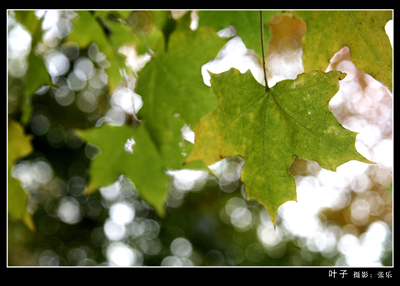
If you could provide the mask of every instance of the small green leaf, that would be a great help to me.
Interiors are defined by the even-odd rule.
[[[42,57],[31,51],[28,58],[28,68],[25,76],[24,95],[24,100],[22,106],[22,114],[21,121],[24,125],[29,121],[32,112],[31,99],[35,91],[40,87],[44,85],[53,85],[51,81],[50,75],[48,73]]]
[[[26,205],[28,197],[27,193],[22,189],[20,181],[16,179],[11,176],[12,168],[16,161],[30,154],[33,150],[31,143],[32,135],[25,135],[23,128],[18,122],[13,120],[9,120],[8,125],[8,197],[8,213],[12,219],[22,219],[29,221],[28,214],[26,210]],[[31,230],[33,225],[30,225]]]
[[[340,165],[351,160],[357,160],[367,163],[372,163],[358,153],[355,146],[356,133],[343,128],[329,109],[329,102],[339,89],[338,80],[344,78],[345,74],[335,71],[327,73],[317,71],[307,74],[301,74],[294,80],[286,80],[278,83],[268,91],[254,79],[249,71],[243,74],[234,68],[224,73],[213,75],[211,81],[213,91],[219,101],[217,108],[210,114],[202,118],[195,129],[196,139],[194,148],[186,161],[202,160],[208,165],[226,157],[241,156],[245,161],[241,176],[249,199],[256,199],[266,207],[270,214],[272,220],[275,224],[277,210],[284,203],[291,200],[296,201],[296,189],[295,180],[288,170],[295,157],[316,161],[324,168],[334,171]]]
[[[42,19],[38,19],[35,15],[34,11],[15,11],[15,15],[16,19],[28,29],[31,34],[32,39],[31,42],[31,49],[28,58],[28,68],[25,75],[25,83],[23,89],[23,93],[22,112],[21,121],[24,125],[28,122],[31,116],[32,109],[31,102],[31,98],[36,90],[43,85],[52,85],[51,77],[48,73],[42,57],[36,53],[37,44],[41,41],[43,30],[41,29]]]

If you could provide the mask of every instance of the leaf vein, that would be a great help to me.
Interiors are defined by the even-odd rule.
[[[238,114],[231,120],[227,123],[222,131],[223,131],[238,118],[243,114],[251,107],[264,97],[265,93],[262,93],[264,94],[255,100],[243,110]]]
[[[275,102],[282,111],[286,114],[294,121],[300,125],[304,128],[309,131],[317,137],[320,138],[320,144],[321,146],[321,141],[322,139],[335,146],[338,148],[343,150],[354,155],[358,156],[359,155],[355,153],[331,141],[326,138],[323,137],[306,126],[295,118],[284,109],[282,107],[278,102],[274,96],[272,94],[272,97]],[[320,147],[321,151],[323,150]]]

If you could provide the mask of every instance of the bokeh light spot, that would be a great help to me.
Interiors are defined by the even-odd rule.
[[[68,197],[63,197],[60,201],[58,206],[57,213],[58,217],[64,222],[68,224],[77,224],[82,218],[82,214],[79,203],[75,198],[67,196]]]

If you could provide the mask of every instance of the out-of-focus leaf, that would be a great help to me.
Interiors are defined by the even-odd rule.
[[[78,17],[73,21],[74,29],[68,38],[68,41],[76,42],[81,48],[86,48],[93,42],[97,44],[100,51],[106,55],[110,65],[107,70],[108,74],[108,83],[111,91],[115,89],[124,78],[121,70],[125,68],[125,58],[120,54],[118,52],[121,42],[114,44],[111,38],[111,30],[107,30],[107,27],[102,27],[96,19],[96,16],[87,11],[77,11]],[[119,34],[118,39],[124,38],[128,43],[132,37],[129,30],[120,25],[118,25],[118,33],[122,33],[123,35]]]
[[[385,25],[392,17],[392,11],[369,11],[293,11],[294,15],[306,22],[307,26],[306,34],[303,38],[303,62],[305,71],[308,72],[312,70],[325,70],[328,66],[330,60],[336,52],[345,46],[350,47],[351,60],[359,70],[370,75],[383,84],[392,90],[392,48],[388,37],[385,31]]]
[[[170,34],[173,32],[176,27],[177,23],[178,22],[174,19],[173,19],[170,11],[166,11],[162,10],[164,11],[153,11],[155,25],[162,31],[164,35],[165,44],[167,47],[168,43]]]
[[[17,21],[23,25],[28,29],[30,33],[33,33],[35,31],[38,20],[33,10],[29,11],[30,10],[23,11],[25,10],[18,10],[13,12]]]
[[[31,153],[33,149],[30,142],[32,139],[32,135],[25,135],[23,128],[17,121],[10,119],[8,123],[8,165],[10,169],[15,161]]]
[[[38,55],[34,52],[32,50],[28,58],[28,68],[25,76],[24,95],[24,101],[22,107],[22,113],[21,122],[25,124],[28,122],[31,116],[32,109],[31,104],[31,98],[35,91],[40,87],[44,85],[52,85],[51,79],[48,73],[45,65],[43,59]]]
[[[28,68],[25,75],[25,82],[23,92],[22,112],[21,121],[24,125],[28,122],[31,116],[31,97],[38,88],[43,85],[52,85],[51,79],[48,73],[42,57],[35,52],[36,48],[39,41],[41,40],[43,31],[41,30],[42,19],[38,19],[35,15],[34,11],[15,11],[15,17],[31,34],[32,39],[31,42],[31,49],[28,58]]]
[[[17,160],[22,158],[30,154],[33,150],[31,143],[32,135],[25,135],[23,128],[19,123],[13,120],[9,120],[8,125],[8,196],[8,212],[11,218],[16,219],[23,219],[29,222],[29,215],[26,211],[26,204],[28,196],[21,186],[20,181],[16,179],[11,176],[12,168],[14,164]]]
[[[166,167],[165,162],[169,162],[167,157],[164,161],[163,155],[157,149],[144,126],[140,125],[137,129],[131,126],[117,126],[103,125],[104,126],[78,132],[83,136],[84,140],[99,147],[101,153],[93,160],[90,169],[90,183],[85,193],[90,193],[101,187],[107,186],[113,183],[120,175],[124,175],[132,180],[141,195],[160,215],[164,215],[164,206],[169,179],[166,173]]]
[[[138,115],[141,119],[145,119],[144,123],[149,131],[158,148],[162,148],[170,139],[170,122],[175,116],[180,116],[186,124],[193,128],[201,117],[212,111],[217,102],[210,89],[204,83],[201,74],[201,67],[216,56],[227,40],[219,37],[211,27],[202,27],[193,32],[189,27],[190,23],[190,14],[188,13],[177,21],[177,27],[170,36],[166,50],[160,50],[155,55],[138,74],[138,79],[135,92],[142,96],[144,104]]]
[[[266,207],[270,214],[271,220],[275,223],[277,210],[285,202],[296,199],[296,186],[294,177],[287,171],[295,157],[316,161],[324,168],[335,171],[338,166],[351,160],[371,163],[356,151],[354,144],[357,133],[344,129],[329,109],[329,102],[339,89],[338,81],[346,75],[336,71],[325,73],[317,71],[307,74],[301,74],[294,80],[281,81],[268,91],[253,78],[250,71],[242,75],[238,70],[232,69],[222,74],[212,75],[211,82],[213,91],[219,100],[219,104],[213,112],[202,118],[195,129],[196,139],[194,148],[186,161],[202,160],[208,165],[227,157],[241,156],[245,161],[241,176],[244,183],[248,199],[256,199]]]

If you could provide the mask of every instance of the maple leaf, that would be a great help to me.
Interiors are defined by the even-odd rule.
[[[79,132],[86,141],[98,146],[101,152],[94,160],[90,168],[90,183],[86,191],[87,194],[101,187],[112,184],[122,173],[132,180],[141,195],[160,215],[164,214],[164,205],[166,198],[169,179],[165,171],[173,169],[180,169],[184,167],[184,162],[193,145],[183,139],[181,130],[184,125],[195,126],[200,118],[210,112],[215,106],[217,102],[209,88],[204,83],[200,72],[201,66],[216,56],[228,39],[221,39],[212,28],[203,28],[193,31],[189,28],[190,22],[190,14],[177,21],[177,28],[170,34],[167,49],[159,48],[149,63],[139,72],[135,91],[142,96],[143,106],[138,115],[142,121],[137,129],[131,126],[106,126]],[[134,151],[130,153],[124,150],[124,146],[130,142],[135,142]],[[192,164],[191,168],[198,168],[199,164]],[[163,35],[159,32],[158,36],[162,39]]]
[[[170,34],[167,48],[159,51],[145,67],[139,72],[135,90],[137,94],[141,95],[144,103],[138,115],[142,119],[146,119],[145,124],[158,146],[165,144],[169,137],[169,121],[175,116],[180,116],[193,129],[201,117],[212,111],[217,102],[210,89],[204,83],[200,71],[202,66],[215,57],[229,39],[220,38],[211,27],[202,27],[193,32],[190,28],[190,13],[188,13],[178,20],[176,29]]]
[[[107,186],[115,182],[119,175],[124,175],[133,181],[137,189],[141,195],[160,215],[164,214],[164,206],[166,195],[168,181],[168,177],[165,172],[167,159],[163,158],[163,155],[159,153],[154,143],[151,139],[146,129],[141,125],[137,128],[126,125],[120,126],[102,125],[101,127],[77,131],[85,140],[98,147],[100,151],[96,157],[92,161],[90,169],[90,182],[84,193],[88,194],[101,187]]]
[[[296,201],[296,187],[295,178],[287,171],[295,157],[316,161],[325,169],[335,171],[338,166],[350,160],[357,160],[367,163],[372,163],[358,153],[355,146],[356,133],[346,129],[339,123],[329,109],[329,102],[339,89],[338,79],[343,79],[346,75],[335,70],[327,73],[316,71],[306,74],[301,74],[294,80],[283,80],[267,91],[254,79],[249,71],[243,74],[234,68],[224,73],[212,75],[211,86],[214,93],[219,100],[219,104],[213,112],[201,119],[194,131],[196,135],[195,145],[186,162],[202,160],[208,165],[226,157],[241,156],[245,161],[241,176],[249,199],[256,199],[266,207],[275,225],[277,209],[284,203],[291,200]]]
[[[306,35],[302,38],[303,46],[303,60],[304,68],[306,72],[316,69],[321,70],[326,70],[333,55],[345,46],[349,46],[351,53],[351,60],[359,70],[370,75],[386,86],[392,91],[392,48],[388,37],[384,29],[385,25],[392,17],[392,11],[294,11],[293,14],[306,22],[307,27]]]

